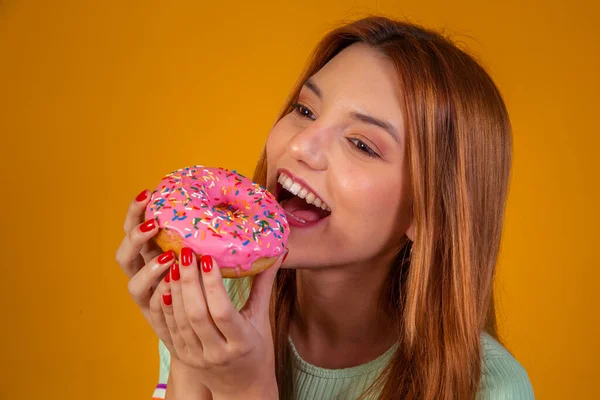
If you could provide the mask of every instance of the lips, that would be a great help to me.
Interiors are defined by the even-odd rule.
[[[306,221],[302,220],[302,218],[297,217],[293,214],[291,214],[284,210],[285,213],[289,224],[291,227],[300,228],[307,228],[315,226],[322,223],[327,220],[328,220],[329,216],[319,219],[315,221]]]
[[[282,172],[279,176],[278,183],[285,189],[292,194],[303,200],[308,204],[312,204],[316,207],[327,211],[331,211],[328,205],[317,195],[307,187],[300,183],[298,180],[294,181],[291,177],[286,174]]]
[[[279,168],[276,175],[278,183],[275,194],[277,199],[279,200],[282,186],[290,193],[306,200],[308,204],[314,204],[315,206],[331,212],[331,207],[329,207],[322,196],[303,179],[284,168]]]
[[[277,200],[281,205],[285,212],[288,220],[291,226],[300,227],[308,227],[313,226],[326,219],[331,213],[331,209],[315,192],[306,181],[294,175],[290,171],[283,169],[278,169],[278,181],[275,192]]]

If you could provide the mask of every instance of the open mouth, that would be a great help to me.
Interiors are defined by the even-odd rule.
[[[276,192],[276,196],[277,200],[285,211],[289,224],[295,226],[307,226],[312,225],[328,217],[331,213],[331,209],[311,192],[304,188],[300,184],[293,181],[289,177],[284,174],[280,174],[277,185]]]

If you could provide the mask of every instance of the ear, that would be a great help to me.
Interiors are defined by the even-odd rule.
[[[415,234],[415,221],[416,220],[412,219],[411,223],[407,231],[406,232],[407,237],[412,241],[414,242]]]

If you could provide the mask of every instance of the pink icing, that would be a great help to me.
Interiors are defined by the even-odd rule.
[[[284,212],[271,193],[248,178],[236,172],[220,168],[212,168],[199,165],[178,170],[166,175],[152,194],[151,200],[146,209],[146,220],[153,218],[158,222],[159,227],[176,233],[183,237],[183,244],[198,254],[212,256],[220,267],[250,269],[252,263],[262,257],[277,257],[284,252],[289,233],[289,225]]]

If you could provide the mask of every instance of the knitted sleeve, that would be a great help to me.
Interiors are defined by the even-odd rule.
[[[482,367],[482,374],[478,398],[484,400],[530,400],[535,398],[532,386],[527,373],[523,366],[502,346],[489,335],[484,334],[483,346],[484,356],[484,361]]]

